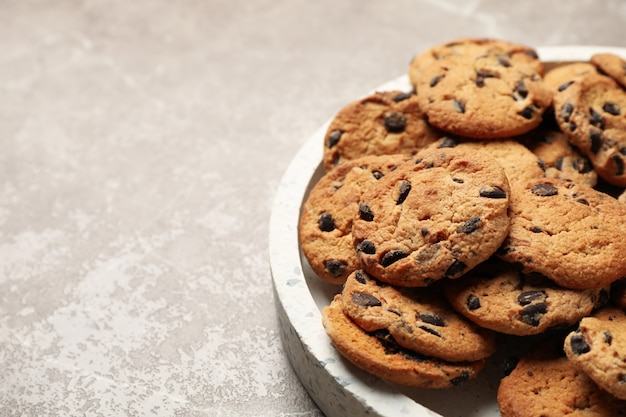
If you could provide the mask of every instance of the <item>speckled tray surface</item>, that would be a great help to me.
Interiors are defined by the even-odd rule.
[[[270,221],[269,249],[276,305],[281,327],[283,344],[292,365],[305,388],[327,417],[359,416],[376,416],[389,417],[406,416],[419,417],[430,416],[457,417],[500,417],[496,402],[496,392],[502,372],[497,366],[505,357],[496,357],[478,378],[459,387],[441,390],[427,390],[404,387],[385,382],[362,371],[343,359],[330,343],[321,323],[321,310],[341,288],[325,283],[315,275],[300,252],[297,227],[301,205],[312,186],[322,175],[323,138],[329,121],[314,133],[295,156],[286,171],[278,188]],[[626,49],[600,46],[537,47],[540,58],[549,66],[565,62],[586,61],[596,52],[611,52],[626,58]],[[410,86],[407,76],[401,76],[373,90],[379,91],[398,89],[408,91]],[[512,349],[521,345],[514,339],[508,341]],[[511,355],[511,350],[500,349],[500,354]]]

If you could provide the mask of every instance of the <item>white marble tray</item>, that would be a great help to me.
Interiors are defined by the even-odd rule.
[[[323,138],[329,121],[312,135],[292,160],[280,183],[275,199],[270,222],[269,249],[276,305],[281,328],[283,344],[292,365],[303,385],[327,417],[364,416],[399,417],[403,416],[420,417],[433,416],[500,417],[495,400],[498,383],[503,373],[497,367],[505,357],[496,357],[480,377],[459,387],[442,390],[426,390],[403,387],[385,382],[362,371],[343,359],[330,343],[321,323],[321,310],[340,289],[317,278],[300,253],[297,226],[301,205],[311,187],[322,175]],[[600,46],[537,47],[540,58],[549,65],[564,62],[588,60],[595,52],[611,52],[626,58],[626,49]],[[373,90],[379,91],[396,89],[408,91],[410,86],[407,76],[401,76]]]

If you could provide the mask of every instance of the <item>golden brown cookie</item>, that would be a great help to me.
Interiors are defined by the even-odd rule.
[[[303,205],[299,225],[299,238],[301,249],[314,272],[322,279],[334,284],[342,284],[350,273],[361,266],[353,246],[352,229],[353,220],[358,214],[361,194],[386,175],[393,171],[399,164],[409,159],[402,155],[385,155],[383,156],[368,156],[347,162],[324,174],[311,190]]]
[[[530,138],[525,142],[531,152],[535,154],[540,160],[545,170],[545,176],[552,178],[559,178],[581,183],[590,187],[594,187],[597,183],[597,175],[590,160],[571,144],[566,134],[559,131],[554,130],[552,131],[543,131],[531,133]]]
[[[492,259],[476,268],[460,279],[443,282],[445,295],[455,310],[479,325],[502,333],[523,336],[533,335],[574,325],[583,317],[590,314],[595,308],[608,300],[608,287],[601,289],[574,290],[560,287],[540,274],[523,274],[516,266]]]
[[[626,274],[626,228],[623,223],[626,216],[626,207],[614,198],[584,185],[553,178],[543,178],[512,185],[509,210],[511,218],[509,233],[497,254],[505,261],[522,265],[525,273],[538,272],[566,288],[583,289],[605,287]]]
[[[483,139],[505,138],[525,133],[541,124],[543,112],[551,105],[552,93],[543,84],[541,75],[537,73],[534,64],[522,61],[504,66],[497,52],[476,57],[470,57],[463,55],[455,55],[442,58],[425,68],[417,81],[418,101],[430,124],[444,131],[461,136]]]
[[[620,399],[626,400],[626,312],[620,308],[608,307],[598,311],[591,317],[585,317],[580,321],[578,329],[570,333],[565,340],[564,347],[567,357],[574,365],[578,369],[584,372],[603,389]]]
[[[554,99],[555,116],[560,128],[568,137],[571,143],[589,158],[599,176],[609,183],[620,186],[626,186],[626,92],[612,78],[599,74],[587,74],[578,78],[561,91],[555,94]]]
[[[539,344],[521,358],[510,374],[502,379],[498,388],[497,401],[502,417],[561,417],[565,416],[578,417],[626,417],[626,401],[619,400],[601,389],[583,372],[579,370],[566,358],[562,348],[562,338],[555,338]]]
[[[457,278],[491,256],[500,245],[507,233],[509,220],[507,212],[509,196],[509,185],[502,168],[493,158],[471,149],[425,149],[413,159],[399,166],[397,170],[384,177],[364,194],[360,206],[360,217],[355,222],[352,230],[355,246],[363,267],[369,274],[387,283],[403,286],[427,286],[444,277]]]
[[[410,288],[387,285],[371,277],[363,271],[358,270],[349,276],[341,294],[341,299],[344,313],[360,327],[368,332],[386,330],[397,343],[404,348],[426,355],[453,362],[482,360],[492,355],[496,349],[496,338],[494,332],[481,328],[454,311],[437,288]]]
[[[590,60],[591,64],[595,65],[601,73],[603,73],[609,76],[619,83],[622,87],[626,88],[626,60],[619,56],[611,53],[599,53],[591,56]]]
[[[390,337],[388,332],[384,331],[365,332],[343,313],[340,299],[340,295],[336,295],[331,304],[323,309],[322,314],[323,323],[325,330],[336,349],[348,360],[361,369],[385,380],[404,385],[425,388],[443,388],[457,386],[470,379],[474,378],[484,369],[485,361],[465,362],[452,363],[425,356],[402,348]]]
[[[596,68],[591,64],[587,62],[574,62],[557,66],[547,71],[544,76],[544,85],[554,92],[559,92],[564,90],[572,84],[577,79],[586,74],[593,73],[597,73]]]
[[[534,65],[537,73],[543,74],[543,65],[539,59],[536,50],[528,46],[494,38],[469,38],[461,38],[428,48],[414,57],[411,61],[409,69],[409,79],[413,86],[416,86],[419,78],[424,69],[439,60],[449,56],[456,56],[461,55],[475,58],[487,54],[497,54],[498,58],[502,66],[510,66],[520,61]]]
[[[429,126],[419,106],[415,95],[398,91],[376,92],[364,98],[348,104],[337,113],[327,129],[324,140],[323,165],[326,171],[346,161],[369,155],[400,154],[413,155],[425,145],[437,139],[441,134]]]

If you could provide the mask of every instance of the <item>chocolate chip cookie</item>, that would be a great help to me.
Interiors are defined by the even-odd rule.
[[[437,288],[410,288],[387,285],[371,277],[363,271],[358,270],[349,276],[341,294],[343,312],[360,327],[368,332],[384,330],[388,331],[393,340],[404,348],[426,355],[453,362],[482,360],[490,356],[496,351],[496,340],[494,332],[481,328],[454,311]]]
[[[555,116],[560,128],[568,137],[571,143],[575,146],[589,158],[599,176],[609,183],[620,186],[626,186],[626,92],[610,77],[600,74],[587,74],[578,78],[564,89],[554,95]]]
[[[474,378],[484,369],[485,361],[465,362],[449,362],[422,355],[399,346],[390,336],[388,332],[383,330],[367,333],[346,316],[343,312],[341,304],[340,295],[337,295],[329,306],[324,307],[322,313],[323,325],[325,330],[336,349],[348,360],[358,367],[382,379],[403,385],[425,388],[443,388],[457,386],[470,379]]]
[[[360,266],[353,244],[352,231],[353,220],[358,214],[361,194],[393,170],[400,164],[409,158],[402,155],[385,155],[383,156],[368,156],[347,162],[326,173],[322,177],[312,188],[303,205],[299,225],[299,238],[302,251],[314,272],[324,280],[334,284],[343,284],[349,274]]]
[[[564,347],[568,359],[573,363],[576,368],[581,370],[585,373],[603,389],[618,398],[626,401],[626,313],[620,308],[605,308],[600,310],[592,317],[586,317],[581,320],[578,329],[570,333],[565,340]]]
[[[509,208],[511,219],[508,235],[497,254],[507,262],[521,264],[525,273],[538,272],[566,288],[583,289],[605,287],[626,274],[626,229],[623,222],[626,217],[626,207],[614,198],[581,184],[554,178],[544,178],[513,184]]]
[[[413,155],[425,145],[439,138],[441,134],[434,129],[427,123],[414,94],[397,91],[386,91],[374,93],[362,99],[352,102],[340,110],[335,116],[327,129],[324,139],[323,166],[327,171],[346,161],[368,155],[401,154]]]
[[[599,53],[591,56],[590,60],[591,64],[595,65],[601,73],[603,73],[609,76],[619,83],[622,87],[626,88],[626,60],[619,56],[611,53]]]
[[[502,417],[561,417],[565,416],[608,417],[626,417],[626,401],[619,400],[601,389],[583,372],[579,370],[566,358],[562,348],[562,338],[556,338],[540,343],[521,358],[510,374],[502,379],[498,388],[497,401]]]
[[[445,148],[424,150],[373,185],[363,196],[359,208],[359,217],[354,223],[352,233],[356,250],[364,269],[371,275],[387,283],[403,286],[427,286],[444,277],[457,278],[491,256],[500,245],[507,233],[509,221],[507,212],[509,197],[509,185],[503,169],[493,158],[471,149]]]
[[[523,274],[516,266],[492,259],[476,268],[461,279],[445,281],[443,286],[445,294],[454,309],[480,326],[503,333],[521,336],[533,335],[560,328],[565,328],[575,324],[583,317],[589,314],[597,307],[608,300],[608,288],[599,289],[577,290],[561,288],[541,274]]]
[[[461,55],[454,55],[439,59],[423,70],[417,82],[418,101],[430,124],[444,131],[461,136],[483,139],[505,138],[525,133],[541,124],[543,112],[551,105],[552,92],[543,85],[542,77],[536,70],[534,62],[517,61],[514,65],[507,61],[503,62],[499,54],[494,52],[476,57]]]

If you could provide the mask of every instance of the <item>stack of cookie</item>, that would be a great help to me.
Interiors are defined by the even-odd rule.
[[[439,388],[454,386],[479,374],[496,350],[496,339],[505,335],[526,336],[560,334],[559,370],[589,378],[579,386],[600,388],[626,411],[626,373],[626,332],[618,306],[625,308],[626,240],[626,182],[626,68],[621,58],[608,54],[594,56],[590,62],[567,64],[546,70],[533,48],[495,39],[462,39],[428,49],[412,60],[408,76],[414,90],[378,92],[347,105],[332,119],[324,139],[324,176],[314,185],[302,207],[299,229],[301,249],[312,269],[322,280],[342,286],[323,314],[324,327],[338,351],[359,367],[389,381],[418,387]],[[515,370],[503,379],[498,397],[503,416],[540,415],[515,412],[521,404],[511,402],[511,390],[519,389],[513,381],[521,371]],[[599,395],[590,397],[586,406],[594,407]],[[612,287],[622,295],[611,297]]]

